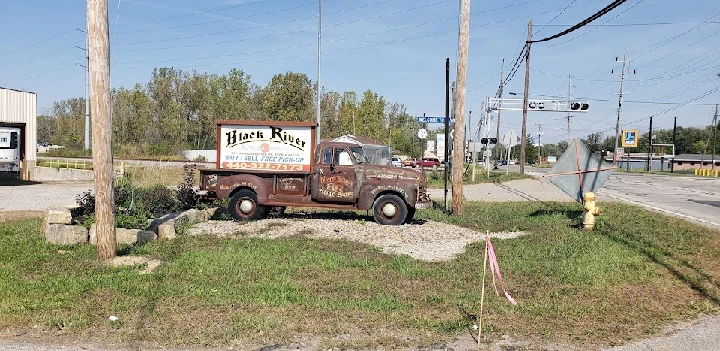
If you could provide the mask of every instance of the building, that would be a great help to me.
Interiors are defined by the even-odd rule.
[[[5,88],[0,87],[0,174],[17,174],[21,179],[32,180],[36,159],[37,127],[36,123],[37,119],[37,97],[35,93]]]
[[[711,169],[712,165],[713,155],[707,154],[681,154],[674,157],[671,162],[673,164],[674,170],[693,169]],[[714,156],[715,169],[720,169],[720,158],[719,154]]]

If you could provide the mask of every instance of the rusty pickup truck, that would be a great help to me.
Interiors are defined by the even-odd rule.
[[[287,207],[320,208],[356,210],[372,210],[375,222],[385,225],[399,225],[409,222],[414,216],[416,209],[430,207],[425,178],[422,173],[415,170],[370,163],[361,145],[344,142],[315,142],[316,123],[300,122],[245,121],[227,120],[216,122],[217,148],[217,168],[200,170],[200,196],[206,200],[230,198],[230,212],[235,220],[256,220],[266,217],[272,211],[283,211]]]

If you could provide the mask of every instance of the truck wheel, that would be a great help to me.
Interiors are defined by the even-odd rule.
[[[252,191],[247,189],[242,189],[232,196],[230,206],[230,212],[235,220],[243,221],[256,220],[261,219],[266,211],[266,207],[258,204],[258,203],[256,194]]]
[[[408,213],[408,208],[404,201],[396,195],[388,194],[379,197],[375,202],[373,206],[373,213],[375,221],[379,224],[384,225],[400,225],[405,223]]]

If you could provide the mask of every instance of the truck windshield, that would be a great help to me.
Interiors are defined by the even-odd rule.
[[[362,147],[352,147],[351,149],[353,153],[357,163],[360,164],[368,162],[368,160],[366,156]]]

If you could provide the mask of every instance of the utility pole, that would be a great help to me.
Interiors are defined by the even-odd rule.
[[[448,188],[447,187],[448,174],[449,134],[450,105],[450,67],[449,58],[446,58],[446,72],[445,113],[444,128],[445,126],[444,134],[445,132],[444,149],[444,160],[443,158],[444,166],[444,209],[446,213],[448,212],[447,203]]]
[[[571,114],[568,111],[567,116],[567,137],[568,145],[570,142],[570,133],[571,135],[570,129],[570,118],[574,116],[569,115]],[[572,88],[571,81],[571,75],[568,75],[568,104],[570,103],[571,97],[571,86]]]
[[[716,133],[718,128],[718,104],[716,104],[715,109],[715,113],[713,122],[712,126],[713,130],[712,137],[713,135],[713,140],[712,163],[711,168],[714,172],[715,168],[715,160],[717,141],[717,137]]]
[[[542,124],[536,124],[538,128],[537,134],[538,136],[538,164],[541,165],[542,165],[541,149],[541,136],[543,133],[541,130],[541,128]]]
[[[501,159],[499,143],[500,137],[499,132],[500,134],[500,119],[501,109],[497,109],[497,113],[498,121],[497,119],[496,138],[498,141],[495,146],[495,150],[496,160]],[[498,93],[498,98],[500,99],[502,98],[503,88],[504,63],[504,57],[502,61],[500,77],[500,83]],[[495,165],[495,169],[497,169],[497,162]]]
[[[616,127],[615,144],[614,155],[617,155],[617,151],[619,146],[620,130],[620,120],[622,103],[624,78],[626,74],[626,67],[630,68],[629,67],[628,63],[625,52],[623,56],[622,67],[620,85],[618,105],[617,114]],[[616,157],[613,157],[613,163],[616,164],[617,162]],[[614,70],[610,72],[614,74]],[[618,59],[616,56],[616,62]]]
[[[87,12],[90,78],[92,82],[91,100],[93,113],[92,127],[93,147],[93,163],[95,182],[96,205],[97,255],[99,261],[109,260],[117,255],[114,210],[113,175],[112,136],[112,125],[110,113],[110,54],[108,8],[108,0],[87,0]]]
[[[456,152],[453,155],[453,191],[452,196],[453,210],[453,214],[458,216],[463,214],[463,174],[465,155],[463,151],[463,147],[465,142],[462,132],[464,125],[468,53],[469,46],[470,10],[471,0],[460,0],[460,12],[457,71],[456,76],[457,86],[456,93],[455,116],[456,120],[455,125],[455,133],[454,148]]]
[[[84,138],[84,149],[89,151],[90,147],[90,116],[89,111],[90,107],[89,100],[90,91],[89,82],[89,61],[88,38],[88,27],[86,22],[86,29],[84,30],[77,28],[76,29],[84,34],[86,38],[85,43],[86,44],[84,48],[76,45],[75,47],[85,51],[85,65],[75,64],[85,69],[85,115]]]
[[[653,118],[651,115],[649,125],[649,133],[648,138],[649,136],[648,145],[648,154],[647,165],[646,170],[649,171],[651,170],[652,150],[652,126]]]
[[[673,144],[673,159],[670,164],[671,166],[671,173],[674,173],[674,165],[675,149],[676,141],[677,121],[677,117],[674,117],[673,136],[672,142]]]
[[[526,44],[526,55],[525,59],[526,63],[526,67],[524,87],[523,106],[523,115],[521,136],[520,159],[519,161],[520,165],[520,174],[525,174],[525,162],[527,141],[526,143],[527,135],[527,115],[529,92],[530,66],[530,54],[532,35],[532,19],[530,19],[528,25],[528,34]]]
[[[316,104],[316,121],[317,125],[316,136],[316,144],[319,144],[321,140],[321,109],[320,105],[321,99],[321,60],[322,20],[322,0],[318,0],[318,25],[317,62],[317,81]]]

